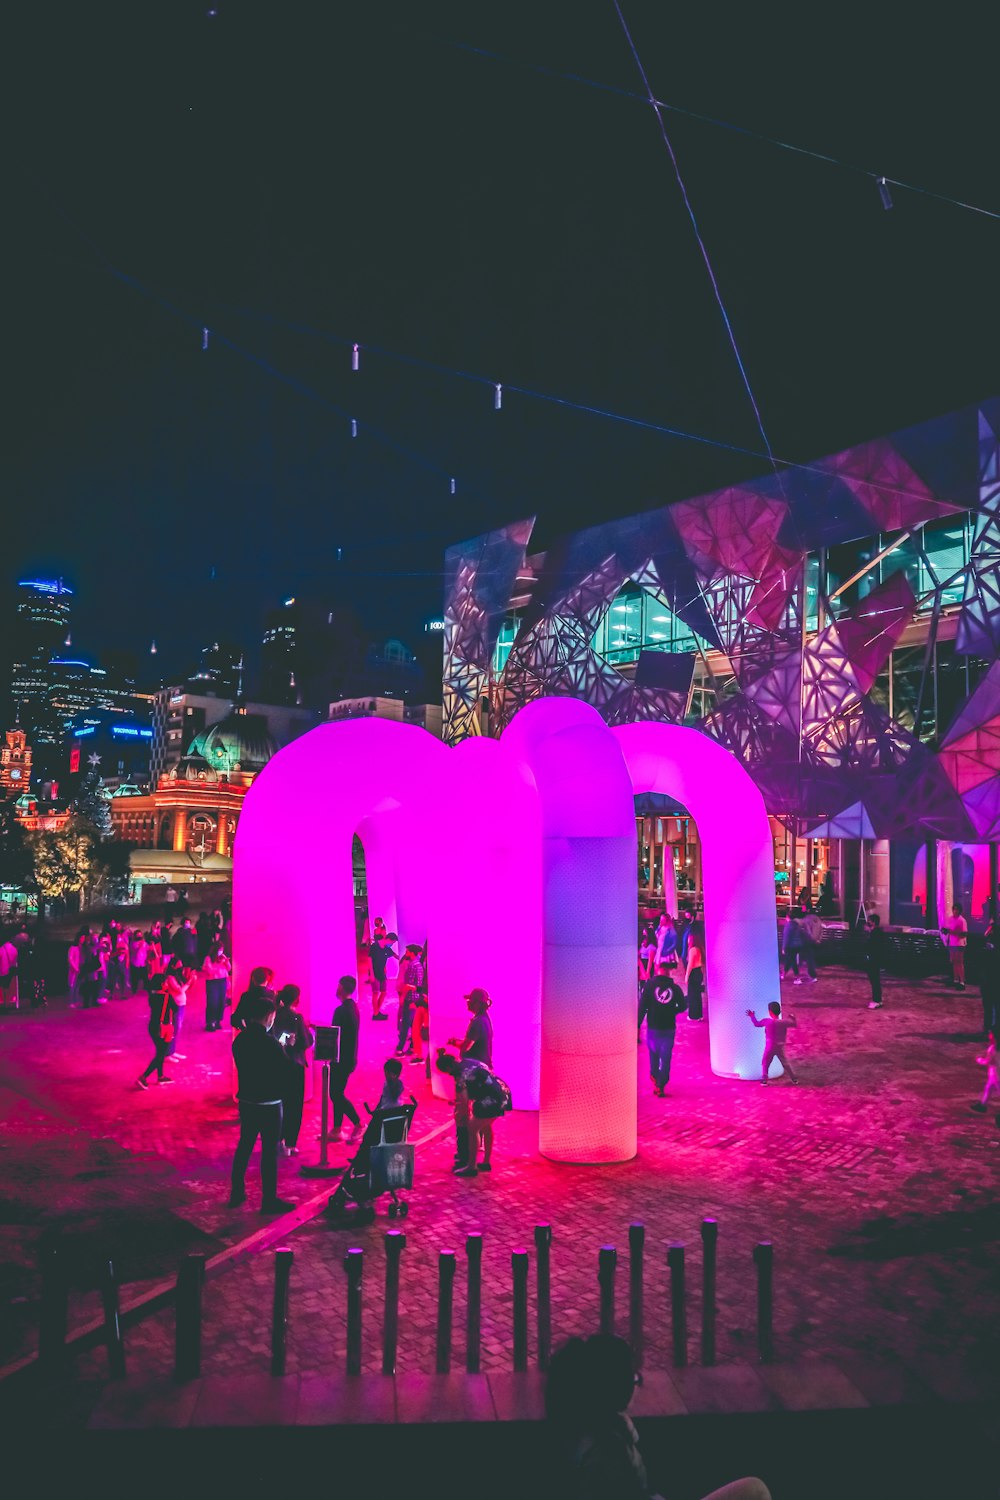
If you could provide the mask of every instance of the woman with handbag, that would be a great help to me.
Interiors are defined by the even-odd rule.
[[[164,1074],[164,1065],[173,1046],[177,1011],[174,1000],[167,987],[165,972],[161,971],[150,975],[146,981],[149,1007],[148,1031],[154,1045],[154,1056],[137,1080],[137,1087],[143,1090],[148,1088],[148,1079],[155,1070],[159,1084],[173,1084],[174,1079]]]

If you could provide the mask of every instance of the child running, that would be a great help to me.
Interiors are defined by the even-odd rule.
[[[998,1078],[998,1064],[996,1048],[996,1036],[991,1032],[987,1039],[987,1048],[984,1056],[977,1059],[978,1064],[985,1067],[987,1071],[985,1085],[981,1100],[975,1102],[970,1106],[972,1110],[978,1113],[985,1113],[991,1093],[1000,1093],[1000,1078]]]
[[[767,1085],[769,1068],[772,1060],[776,1057],[782,1065],[785,1077],[793,1084],[798,1082],[786,1055],[785,1044],[789,1028],[797,1026],[796,1017],[790,1012],[787,1019],[781,1019],[781,1003],[773,1000],[768,1006],[769,1016],[759,1021],[751,1008],[746,1013],[755,1027],[765,1029],[765,1046],[762,1062],[762,1084]]]

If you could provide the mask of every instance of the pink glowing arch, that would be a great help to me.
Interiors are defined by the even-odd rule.
[[[712,1071],[723,1076],[750,1078],[760,1076],[760,1034],[749,1025],[744,1011],[750,1007],[763,1014],[769,1001],[780,998],[775,921],[773,849],[769,823],[761,794],[743,767],[726,748],[694,729],[645,721],[611,730],[623,753],[635,794],[654,792],[675,796],[695,819],[701,840],[706,939],[706,974],[710,987],[710,1052]]]

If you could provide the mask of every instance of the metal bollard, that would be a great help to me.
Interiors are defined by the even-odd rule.
[[[538,1369],[548,1371],[551,1353],[551,1273],[550,1254],[552,1239],[551,1225],[546,1224],[535,1226],[534,1239],[536,1250],[537,1336]]]
[[[41,1257],[41,1271],[42,1281],[39,1338],[39,1364],[49,1373],[60,1369],[64,1362],[68,1320],[68,1284],[63,1261],[58,1247],[53,1244],[45,1247]]]
[[[757,1270],[757,1326],[758,1357],[761,1363],[770,1363],[774,1356],[773,1333],[773,1246],[771,1242],[759,1242],[754,1248],[753,1257]]]
[[[481,1315],[483,1238],[480,1231],[467,1235],[466,1248],[468,1267],[466,1352],[466,1373],[480,1374],[481,1356]]]
[[[617,1251],[614,1247],[604,1246],[599,1251],[598,1279],[600,1288],[600,1334],[613,1335],[615,1331],[615,1279],[617,1264]]]
[[[644,1360],[644,1252],[645,1226],[641,1223],[634,1223],[629,1226],[629,1336],[636,1371],[641,1371]]]
[[[360,1247],[347,1250],[343,1264],[348,1279],[347,1302],[347,1328],[346,1373],[350,1375],[361,1375],[362,1320],[362,1286],[364,1251]]]
[[[707,1218],[702,1221],[701,1232],[703,1244],[702,1332],[701,1341],[701,1364],[709,1367],[715,1363],[716,1345],[716,1280],[718,1224],[714,1218]]]
[[[328,1156],[329,1136],[330,1082],[330,1065],[325,1061],[322,1066],[321,1119],[320,1151],[319,1160],[315,1165],[303,1165],[300,1169],[300,1175],[307,1177],[324,1177],[342,1174],[343,1168],[330,1165]]]
[[[394,1229],[385,1234],[386,1261],[385,1296],[383,1334],[383,1351],[382,1372],[386,1375],[394,1375],[396,1370],[399,1322],[400,1258],[406,1244],[406,1234]]]
[[[200,1374],[202,1338],[202,1297],[205,1267],[205,1256],[201,1254],[188,1254],[181,1266],[177,1280],[175,1300],[175,1380],[181,1382],[195,1378]]]
[[[682,1242],[668,1245],[667,1260],[670,1274],[673,1363],[675,1367],[687,1366],[687,1325],[685,1271],[685,1246]]]
[[[105,1264],[101,1282],[101,1294],[104,1313],[105,1341],[107,1350],[110,1378],[114,1380],[124,1379],[126,1374],[125,1351],[120,1319],[119,1286],[113,1262],[110,1258]]]
[[[528,1357],[528,1282],[529,1260],[527,1249],[514,1249],[512,1253],[513,1291],[513,1367],[516,1372],[527,1371]]]
[[[290,1276],[294,1257],[293,1249],[283,1246],[275,1251],[275,1276],[273,1300],[271,1350],[271,1376],[283,1376],[286,1372],[287,1333]]]
[[[436,1347],[436,1373],[445,1374],[450,1373],[453,1317],[453,1286],[456,1269],[456,1256],[454,1251],[440,1251],[438,1261],[438,1305]]]

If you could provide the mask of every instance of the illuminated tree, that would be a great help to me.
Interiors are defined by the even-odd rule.
[[[34,833],[27,836],[34,863],[34,880],[42,901],[65,900],[67,896],[79,893],[83,898],[94,876],[97,839],[93,828],[87,820],[78,816],[71,818],[64,830]]]
[[[91,768],[82,779],[75,801],[78,815],[89,823],[101,839],[110,838],[112,831],[112,822],[109,803],[97,765],[98,757],[91,757]]]

